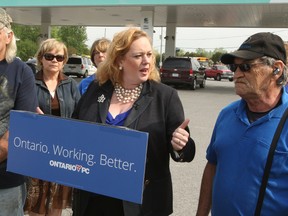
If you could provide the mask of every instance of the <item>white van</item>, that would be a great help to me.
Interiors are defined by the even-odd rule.
[[[72,55],[73,56],[70,56],[67,62],[64,66],[63,72],[67,75],[74,75],[78,77],[78,78],[82,77],[84,78],[93,74],[96,72],[96,68],[93,64],[89,57]]]

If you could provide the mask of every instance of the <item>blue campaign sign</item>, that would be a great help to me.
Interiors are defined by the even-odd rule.
[[[21,111],[10,111],[8,162],[7,170],[13,172],[85,190],[112,197],[137,203],[142,203],[143,184],[144,178],[148,137],[147,133],[132,130],[122,127],[116,127],[70,119],[67,119]]]

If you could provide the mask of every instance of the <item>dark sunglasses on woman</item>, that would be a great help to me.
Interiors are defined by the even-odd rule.
[[[65,58],[64,55],[54,55],[50,53],[45,53],[44,56],[45,60],[50,61],[52,61],[55,57],[57,61],[60,62],[64,61]]]

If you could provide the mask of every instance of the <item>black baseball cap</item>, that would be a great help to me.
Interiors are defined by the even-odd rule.
[[[229,53],[227,53],[221,56],[221,62],[225,64],[230,64],[234,63],[234,59],[235,57],[244,59],[251,60],[265,56],[271,57],[277,60],[281,60],[285,65],[286,63],[286,53],[285,46],[283,40],[279,36],[269,32],[260,32],[262,33],[257,33],[251,36],[246,40],[245,40],[239,48],[239,49],[233,52]]]

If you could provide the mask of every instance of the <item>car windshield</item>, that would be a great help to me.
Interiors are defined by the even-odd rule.
[[[71,56],[68,60],[67,64],[81,64],[81,59],[79,58],[71,58]]]
[[[163,65],[164,68],[190,68],[191,66],[190,61],[185,60],[181,59],[172,59],[170,60],[166,60]]]

